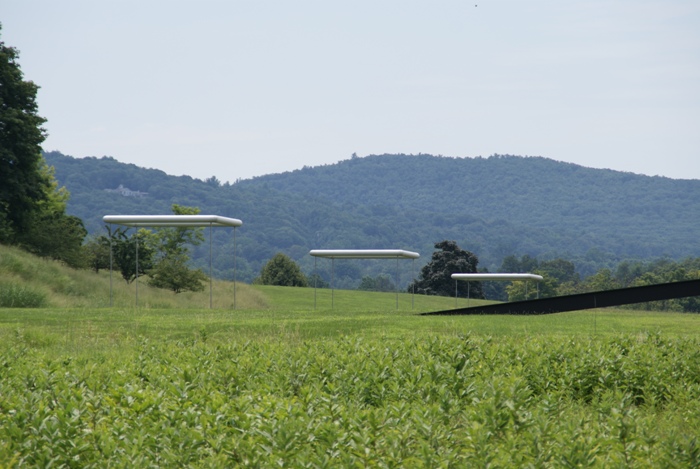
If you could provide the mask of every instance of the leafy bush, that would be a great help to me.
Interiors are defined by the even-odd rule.
[[[434,252],[430,262],[421,269],[420,278],[408,286],[407,291],[411,292],[415,289],[415,293],[430,295],[455,296],[455,282],[450,276],[454,273],[477,273],[478,258],[474,253],[461,249],[455,241],[444,240],[435,244],[434,248],[440,250]],[[484,298],[480,282],[473,282],[469,295],[473,298]],[[467,296],[467,292],[456,293],[463,297]]]
[[[260,276],[255,280],[255,284],[285,286],[308,287],[308,281],[299,267],[291,258],[282,253],[278,253],[263,266]]]
[[[208,281],[208,277],[201,269],[190,269],[187,265],[187,257],[181,254],[174,254],[160,260],[153,269],[148,272],[151,277],[148,282],[152,287],[167,289],[177,293],[188,291],[198,292],[204,290],[205,286],[203,282]]]

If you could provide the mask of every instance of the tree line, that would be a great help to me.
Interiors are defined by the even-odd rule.
[[[700,255],[700,239],[694,235],[700,215],[700,181],[650,177],[612,171],[584,168],[547,159],[500,156],[485,158],[449,158],[426,155],[379,155],[347,160],[334,164],[245,180],[232,184],[211,177],[204,181],[185,176],[170,176],[159,170],[142,168],[107,157],[74,158],[54,152],[44,154],[48,163],[56,169],[56,178],[72,192],[67,211],[83,220],[90,234],[103,231],[101,216],[107,213],[168,213],[172,203],[200,207],[202,211],[242,219],[246,224],[238,233],[240,252],[238,277],[251,282],[258,274],[263,264],[278,252],[285,253],[308,271],[313,261],[308,255],[310,249],[385,247],[404,247],[426,254],[437,240],[451,239],[479,254],[480,265],[495,271],[506,256],[518,253],[541,258],[564,258],[574,261],[581,276],[588,276],[626,260],[643,260],[661,257],[676,259]],[[216,255],[213,268],[217,278],[232,278],[232,271],[225,255]],[[232,248],[230,236],[217,232],[212,243],[215,253],[224,253]],[[144,198],[126,197],[105,191],[121,185],[149,194]],[[358,272],[347,272],[351,281],[385,272],[362,265]],[[204,266],[209,254],[202,248],[193,249],[193,261]]]
[[[534,273],[543,277],[537,288],[529,287],[527,281],[497,282],[470,282],[469,290],[456,288],[455,280],[450,277],[454,273],[488,273],[488,269],[480,268],[478,256],[472,252],[462,249],[452,240],[444,240],[436,243],[431,259],[421,270],[418,278],[407,286],[407,291],[425,295],[454,296],[506,301],[516,301],[598,291],[695,279],[700,279],[700,258],[689,258],[679,262],[665,259],[648,262],[624,262],[619,264],[615,270],[603,269],[583,280],[577,272],[573,262],[561,258],[541,261],[528,255],[519,257],[512,255],[504,258],[499,273]],[[256,282],[261,284],[291,286],[307,286],[311,284],[293,260],[279,252],[275,257],[266,264]],[[684,298],[646,303],[627,307],[638,309],[689,312],[700,312],[700,297]],[[395,291],[396,287],[385,274],[375,277],[364,276],[358,286],[357,290],[386,291]],[[326,281],[320,287],[328,287]]]

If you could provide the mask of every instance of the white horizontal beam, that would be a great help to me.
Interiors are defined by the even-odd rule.
[[[528,273],[454,273],[450,276],[455,280],[474,281],[502,281],[525,280],[543,281],[543,277],[539,275]]]
[[[418,253],[409,251],[394,249],[372,249],[368,250],[352,249],[346,249],[342,250],[311,250],[309,253],[311,256],[329,258],[358,259],[375,259],[398,258],[415,259],[421,257]]]
[[[241,220],[213,215],[107,215],[102,218],[105,223],[109,223],[133,227],[204,227],[208,226],[221,227],[238,227],[243,225]]]

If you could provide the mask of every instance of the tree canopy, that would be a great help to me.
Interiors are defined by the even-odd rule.
[[[42,126],[47,120],[38,115],[36,97],[39,86],[30,81],[25,81],[18,62],[19,52],[0,41],[0,242],[17,244],[29,251],[44,257],[60,260],[73,267],[80,267],[85,263],[81,246],[87,232],[81,219],[76,216],[67,216],[66,211],[69,194],[65,188],[59,186],[54,176],[54,170],[46,164],[41,147],[46,135]]]
[[[197,246],[204,242],[203,228],[169,227],[156,229],[151,238],[151,243],[156,253],[156,261],[153,268],[148,272],[150,277],[149,284],[159,288],[169,289],[176,293],[187,291],[201,291],[205,288],[203,282],[209,277],[200,269],[189,268],[190,258],[189,250],[191,246]],[[173,204],[171,208],[174,215],[196,215],[200,213],[200,208]]]
[[[179,255],[184,255],[188,258],[190,246],[198,246],[204,242],[203,228],[181,227],[164,227],[155,229],[153,240],[155,249],[160,257],[165,257]],[[172,204],[171,209],[174,215],[197,215],[202,211],[197,207],[189,207],[177,204]]]
[[[256,279],[255,283],[266,285],[291,286],[302,287],[308,286],[308,281],[297,264],[291,259],[283,253],[278,253],[264,265],[261,271],[260,276]]]
[[[415,286],[415,292],[420,294],[444,296],[455,296],[455,280],[450,277],[454,273],[477,273],[478,257],[471,252],[461,249],[455,241],[444,240],[435,244],[436,251],[432,254],[431,261],[421,269],[420,278],[407,288],[410,293]],[[471,298],[484,298],[480,282],[472,282],[469,294]],[[459,296],[466,297],[468,291],[458,291]]]
[[[51,185],[51,181],[43,169],[44,161],[41,151],[41,145],[47,135],[42,126],[47,120],[39,116],[36,96],[39,87],[32,82],[25,80],[18,62],[19,53],[15,48],[6,46],[0,39],[0,241],[7,242],[15,241],[17,235],[27,228],[31,221],[31,215],[37,211],[40,203],[47,200]]]
[[[188,267],[189,257],[183,253],[176,253],[167,256],[161,259],[156,263],[155,267],[148,272],[150,278],[148,283],[152,286],[159,288],[167,289],[177,293],[188,291],[203,291],[205,287],[204,283],[208,278],[206,274],[200,269],[192,269]]]
[[[140,229],[128,236],[127,233],[128,229],[122,228],[118,228],[109,234],[112,238],[112,246],[114,261],[118,267],[124,280],[128,283],[134,281],[137,277],[146,275],[154,266],[154,251],[151,245],[150,238],[153,234],[145,229]]]

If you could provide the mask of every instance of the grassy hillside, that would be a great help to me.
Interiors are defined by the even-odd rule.
[[[213,309],[209,308],[209,290],[176,294],[169,291],[150,287],[141,279],[138,295],[138,329],[165,327],[158,322],[162,311],[175,321],[177,334],[191,334],[186,318],[195,310],[202,326],[215,333],[233,328],[238,331],[274,328],[279,326],[320,331],[324,334],[338,333],[337,322],[351,325],[347,331],[387,326],[382,331],[422,330],[427,322],[442,332],[466,325],[472,330],[487,334],[523,334],[580,333],[591,334],[642,333],[660,331],[676,334],[696,334],[700,315],[609,309],[533,317],[502,316],[422,319],[417,313],[490,303],[483,300],[392,293],[253,285],[236,282],[236,313],[233,307],[233,282],[215,281],[212,288]],[[31,320],[26,308],[37,311],[46,311],[60,319],[68,311],[96,324],[108,318],[122,317],[116,323],[134,321],[136,297],[135,284],[127,285],[115,271],[112,278],[113,305],[110,309],[110,273],[70,269],[57,262],[42,259],[16,248],[0,245],[0,308],[7,308],[5,318]],[[41,312],[36,318],[46,317]]]
[[[98,275],[91,271],[71,269],[57,262],[40,258],[14,247],[0,245],[0,307],[63,308],[105,308],[110,306],[110,275],[108,271],[100,271]],[[253,286],[240,281],[235,284],[236,308],[244,310],[311,310],[326,311],[335,308],[345,311],[363,311],[396,310],[397,294],[374,292],[265,286]],[[204,292],[188,292],[177,294],[167,290],[152,288],[141,278],[138,288],[138,307],[146,309],[188,309],[209,308],[210,295],[208,284]],[[400,292],[398,308],[403,311],[428,311],[452,308],[457,304],[453,298],[416,296]],[[127,285],[118,272],[113,272],[111,281],[113,298],[112,303],[115,308],[133,308],[136,302],[136,284]],[[234,282],[214,280],[212,287],[212,305],[214,309],[232,310],[234,306]],[[466,301],[461,299],[459,305],[464,306]],[[483,303],[472,299],[472,304]]]
[[[100,271],[99,275],[91,271],[71,269],[57,262],[36,257],[17,248],[0,245],[0,307],[6,307],[101,308],[110,307],[110,281],[112,285],[113,299],[113,306],[117,308],[130,308],[135,305],[136,287],[134,283],[127,285],[118,272],[113,272],[111,281],[109,271]],[[138,285],[139,308],[209,308],[209,287],[203,292],[189,292],[176,294],[167,290],[152,288],[142,281]],[[243,309],[250,308],[263,309],[270,307],[264,295],[245,284],[239,282],[236,286],[236,307]],[[232,282],[214,281],[212,289],[213,307],[218,308],[231,308],[233,304],[233,286]]]

